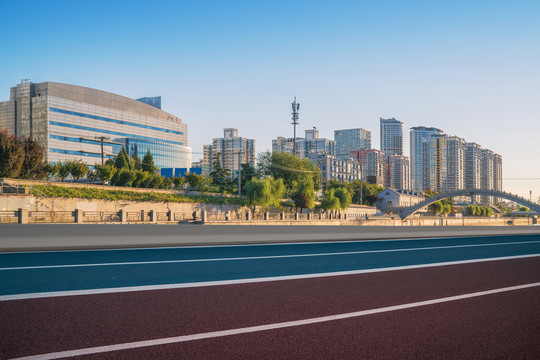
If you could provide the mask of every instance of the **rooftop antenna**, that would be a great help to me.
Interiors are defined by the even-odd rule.
[[[298,111],[299,111],[300,104],[296,102],[296,97],[294,97],[294,101],[292,104],[292,110],[293,110],[292,114],[292,118],[293,122],[292,123],[294,127],[293,149],[293,153],[296,157],[296,125],[298,125],[299,124],[298,119],[299,119],[299,115]]]
[[[31,81],[31,79],[21,79],[21,84],[23,84],[27,83]]]

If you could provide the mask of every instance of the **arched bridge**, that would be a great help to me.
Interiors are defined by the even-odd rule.
[[[540,205],[534,203],[520,196],[502,191],[493,190],[475,189],[469,190],[463,189],[465,190],[455,190],[437,194],[431,197],[427,198],[423,201],[408,207],[402,207],[388,208],[384,210],[398,213],[403,220],[414,214],[423,208],[443,199],[459,196],[469,196],[482,195],[503,198],[517,203],[528,208],[537,214],[540,214]]]

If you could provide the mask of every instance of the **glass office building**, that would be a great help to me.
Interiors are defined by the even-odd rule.
[[[36,83],[26,82],[11,88],[10,101],[0,102],[0,128],[6,128],[10,134],[21,136],[31,136],[41,142],[45,149],[45,160],[54,163],[70,160],[80,160],[91,165],[102,163],[102,156],[106,159],[117,154],[123,145],[131,155],[136,151],[141,158],[149,149],[154,158],[155,165],[160,168],[182,168],[191,166],[191,150],[187,145],[187,126],[181,119],[158,108],[136,100],[99,90],[77,86],[52,82]],[[100,148],[103,140],[103,154]]]
[[[388,119],[380,118],[380,137],[381,150],[387,155],[403,155],[403,123],[400,121],[393,118]]]
[[[360,128],[356,128],[354,129],[348,129],[336,130],[334,131],[335,151],[336,158],[341,159],[347,159],[351,158],[351,151],[359,152],[357,151],[367,150],[371,149],[371,132],[367,130]]]

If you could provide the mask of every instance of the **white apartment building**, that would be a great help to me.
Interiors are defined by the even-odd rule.
[[[238,136],[238,129],[232,128],[224,128],[224,137],[220,138],[214,138],[212,144],[203,146],[203,158],[202,163],[204,172],[208,166],[208,173],[212,171],[212,165],[216,156],[219,156],[222,168],[231,170],[232,179],[233,178],[237,177],[241,164],[250,164],[251,166],[255,166],[255,140]]]
[[[335,145],[334,141],[324,138],[319,138],[319,130],[315,129],[305,130],[305,138],[296,138],[296,155],[300,158],[307,158],[309,154],[313,153],[330,155],[334,155]],[[292,154],[293,150],[294,138],[277,137],[279,138],[272,140],[272,151]]]
[[[376,149],[368,149],[370,150],[352,151],[353,158],[359,162],[361,168],[362,174],[362,179],[365,180],[369,176],[379,176],[384,177],[385,171],[385,157],[384,153],[380,150]]]
[[[339,159],[332,155],[309,153],[307,158],[321,169],[321,180],[323,183],[331,180],[336,180],[342,182],[350,182],[362,179],[362,174],[359,163],[356,160],[350,159],[345,160]]]
[[[420,126],[411,128],[410,135],[410,156],[411,184],[412,190],[417,191],[424,189],[423,176],[423,140],[430,140],[432,136],[443,134],[443,130],[431,127]]]
[[[399,155],[387,155],[385,158],[385,186],[399,190],[410,190],[410,167],[409,160],[407,156]]]

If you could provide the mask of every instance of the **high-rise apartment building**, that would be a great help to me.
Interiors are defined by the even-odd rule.
[[[446,185],[446,191],[455,190],[460,190],[465,188],[465,140],[456,136],[450,136],[446,138],[446,162],[447,170],[446,174],[447,178]]]
[[[481,160],[481,189],[495,190],[502,191],[502,157],[491,150],[487,149],[482,149]],[[481,203],[492,203],[500,200],[491,196],[481,196]]]
[[[212,171],[212,165],[216,157],[219,157],[222,168],[230,170],[233,178],[237,177],[241,164],[250,164],[251,166],[255,166],[255,140],[238,136],[238,130],[234,128],[224,128],[224,138],[214,138],[212,144],[203,146],[203,158],[202,162],[204,171],[208,173]]]
[[[70,160],[80,160],[91,165],[101,163],[102,158],[107,159],[117,154],[123,145],[131,155],[136,152],[142,156],[149,150],[153,156],[155,165],[160,168],[189,168],[191,164],[191,150],[187,145],[187,125],[178,117],[142,102],[119,95],[99,90],[79,86],[50,82],[37,83],[25,82],[11,88],[10,101],[0,102],[0,127],[6,129],[11,134],[23,137],[31,136],[44,146],[45,161],[55,163]],[[101,150],[101,141],[103,142],[103,154]]]
[[[423,178],[423,140],[429,140],[434,135],[440,135],[444,132],[440,129],[429,127],[419,126],[411,128],[410,135],[410,161],[411,183],[412,190],[417,191],[424,189]]]
[[[447,185],[447,167],[446,163],[447,157],[447,148],[446,146],[447,136],[443,134],[439,135],[434,135],[429,139],[423,140],[423,190],[440,191],[446,191]]]
[[[385,163],[385,156],[383,152],[377,149],[368,149],[370,150],[352,151],[353,158],[359,162],[361,168],[362,174],[362,179],[366,180],[368,176],[377,176],[384,177]]]
[[[399,190],[410,190],[410,167],[409,160],[407,156],[399,155],[387,155],[385,158],[385,186]]]
[[[296,138],[296,155],[301,158],[306,158],[312,153],[330,155],[334,155],[334,141],[324,138],[319,138],[319,130],[313,129],[305,130],[305,138]],[[294,139],[292,138],[279,137],[272,141],[272,151],[274,151],[293,154],[293,147]]]
[[[357,151],[367,150],[371,149],[371,132],[367,130],[359,128],[353,129],[334,130],[335,154],[337,159],[347,159],[351,157],[351,151]]]
[[[323,183],[325,183],[331,180],[336,180],[342,182],[351,182],[362,178],[361,170],[358,161],[351,159],[338,159],[333,155],[317,153],[312,152],[308,154],[307,158],[314,164],[318,166],[321,171],[321,179]]]
[[[482,149],[480,145],[474,142],[470,142],[465,144],[465,189],[481,189],[481,169]],[[479,200],[474,195],[471,199],[474,204]]]
[[[387,155],[403,155],[403,123],[393,118],[388,119],[380,118],[380,138],[381,150]]]

